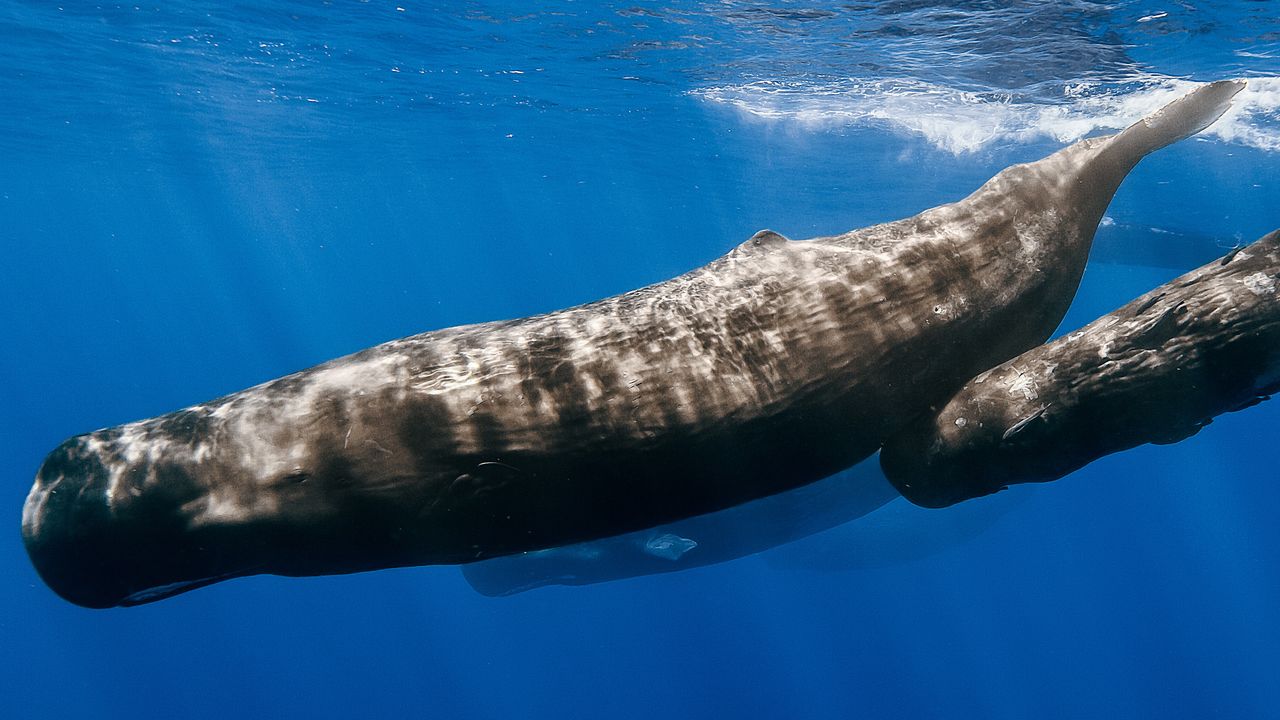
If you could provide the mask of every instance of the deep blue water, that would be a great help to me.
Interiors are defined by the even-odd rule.
[[[0,544],[0,706],[7,717],[529,717],[1239,718],[1280,716],[1280,543],[1275,402],[1222,418],[1185,443],[1126,451],[1041,489],[975,539],[944,545],[926,558],[855,564],[839,530],[763,555],[691,572],[490,599],[474,593],[455,567],[405,569],[343,577],[238,579],[141,608],[89,612],[58,600],[33,573],[16,532],[22,503],[42,456],[68,435],[174,410],[395,337],[466,322],[530,315],[638,287],[705,263],[765,226],[799,239],[896,218],[963,196],[1000,168],[1132,121],[1200,80],[1252,77],[1234,112],[1206,135],[1151,156],[1124,183],[1099,239],[1118,238],[1150,262],[1092,264],[1064,328],[1076,327],[1195,265],[1161,251],[1167,229],[1216,249],[1280,226],[1280,7],[1274,2],[895,2],[828,5],[781,2],[539,3],[284,2],[87,5],[0,0],[0,504],[12,530]]]

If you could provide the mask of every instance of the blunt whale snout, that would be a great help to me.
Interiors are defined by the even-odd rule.
[[[216,547],[191,534],[183,509],[195,494],[189,471],[172,462],[143,459],[130,462],[122,457],[112,431],[102,431],[67,439],[44,459],[23,509],[22,532],[28,554],[41,577],[57,594],[78,605],[99,608],[133,604],[208,583],[208,576],[227,577],[238,573],[229,571],[227,546]]]
[[[129,554],[123,546],[120,525],[113,517],[106,498],[111,484],[110,475],[100,456],[90,448],[89,436],[78,436],[64,442],[47,456],[39,470],[23,510],[22,533],[26,548],[38,573],[55,592],[72,602],[91,607],[110,607],[129,594],[123,559]]]

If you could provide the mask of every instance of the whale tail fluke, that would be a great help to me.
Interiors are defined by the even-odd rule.
[[[1104,154],[1118,162],[1131,167],[1147,154],[1195,134],[1209,127],[1230,108],[1232,98],[1244,88],[1246,83],[1242,80],[1225,80],[1206,84],[1172,102],[1112,137],[1105,147]]]

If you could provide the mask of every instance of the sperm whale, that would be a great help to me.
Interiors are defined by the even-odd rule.
[[[719,259],[671,280],[599,301],[539,316],[444,329],[396,340],[184,410],[71,438],[50,453],[39,470],[23,510],[22,531],[29,557],[45,582],[66,600],[89,607],[141,604],[231,577],[263,573],[293,576],[357,572],[397,566],[466,562],[615,535],[737,505],[812,482],[865,459],[923,409],[942,403],[970,377],[1046,340],[1076,292],[1097,225],[1120,182],[1144,155],[1205,128],[1224,112],[1243,82],[1206,84],[1118,134],[1081,141],[1036,162],[1008,167],[966,198],[893,222],[800,242],[763,230]]]

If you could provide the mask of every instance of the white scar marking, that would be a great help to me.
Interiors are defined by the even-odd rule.
[[[1246,288],[1258,296],[1262,296],[1266,294],[1271,294],[1275,292],[1276,284],[1275,279],[1262,272],[1258,272],[1244,277],[1242,281]]]
[[[195,447],[192,453],[192,461],[197,464],[203,462],[209,458],[213,451],[213,442],[199,442]]]
[[[1025,400],[1034,400],[1037,396],[1037,390],[1035,381],[1032,377],[1019,371],[1018,377],[1011,382],[1009,386],[1009,392],[1014,395],[1021,394]]]

